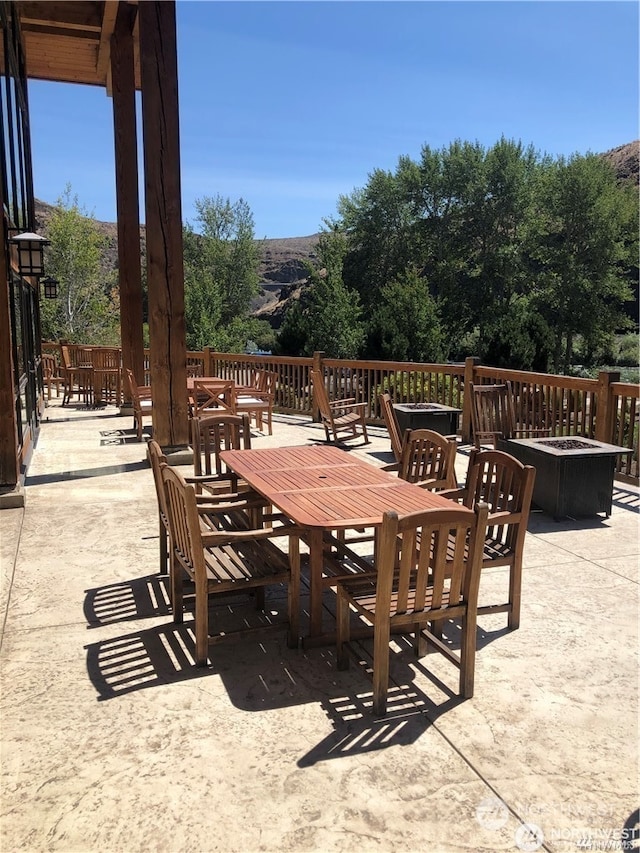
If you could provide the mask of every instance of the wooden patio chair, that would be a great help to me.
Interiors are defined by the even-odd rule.
[[[55,388],[57,398],[60,394],[60,388],[62,385],[63,395],[65,390],[65,382],[64,377],[60,370],[56,359],[53,354],[45,353],[41,356],[42,362],[42,367],[43,383],[47,390],[47,399],[51,401],[52,395],[52,388]]]
[[[124,374],[127,393],[132,404],[134,412],[134,418],[133,425],[137,435],[138,441],[142,441],[143,425],[143,418],[152,416],[153,412],[153,405],[150,386],[139,386],[131,369],[126,367]]]
[[[348,433],[351,438],[358,436],[360,430],[363,436],[365,443],[369,443],[365,418],[366,403],[358,403],[352,398],[330,402],[321,371],[311,370],[311,376],[315,403],[319,410],[327,441],[331,441],[333,436],[334,443],[339,443],[339,434]]]
[[[91,349],[65,344],[60,344],[60,372],[64,381],[64,386],[62,406],[68,405],[77,393],[78,400],[88,405],[92,402],[92,376]]]
[[[457,448],[456,441],[429,429],[406,430],[402,449],[398,476],[429,490],[454,489],[457,485],[455,466]]]
[[[272,436],[272,416],[275,398],[275,390],[277,378],[277,372],[260,370],[255,373],[255,389],[245,393],[243,388],[236,391],[234,410],[238,414],[245,412],[255,420],[256,428],[263,432],[263,422],[266,415],[268,434]]]
[[[470,385],[472,426],[475,447],[480,450],[483,444],[490,444],[494,449],[500,439],[525,438],[549,435],[550,430],[546,428],[516,426],[515,404],[510,381],[503,384],[481,385]]]
[[[225,493],[214,496],[208,495],[195,495],[203,529],[214,529],[225,526],[231,513],[235,514],[242,510],[249,511],[262,508],[264,502],[259,496],[254,500],[251,494],[238,495]],[[167,459],[158,443],[152,439],[147,444],[148,457],[152,470],[158,506],[159,526],[159,574],[169,574],[170,568],[167,558],[171,552],[170,529],[165,486],[162,477],[162,465],[167,463]]]
[[[487,503],[489,509],[488,524],[482,555],[482,568],[509,567],[509,584],[508,603],[482,606],[477,611],[481,614],[508,612],[508,628],[517,630],[520,620],[523,552],[536,473],[534,466],[523,464],[505,452],[494,450],[481,450],[473,449],[470,456],[465,485],[459,489],[441,492],[442,495],[472,508],[479,502]]]
[[[191,419],[191,438],[194,457],[194,477],[192,481],[196,486],[196,492],[201,494],[203,489],[211,493],[237,492],[241,488],[246,490],[247,486],[241,483],[233,472],[228,471],[220,459],[220,452],[224,450],[239,449],[251,449],[251,434],[248,414],[233,414],[224,410],[219,413],[205,414]]]
[[[97,347],[92,349],[91,355],[93,372],[93,380],[94,402],[97,404],[101,402],[110,402],[117,406],[121,406],[122,392],[121,355],[119,348]]]
[[[391,444],[391,448],[395,461],[397,467],[400,463],[402,454],[402,435],[392,403],[391,396],[387,393],[382,393],[379,397],[382,414],[388,431]]]
[[[473,696],[476,641],[476,611],[484,534],[487,516],[487,505],[477,504],[474,514],[456,509],[434,509],[402,516],[391,510],[384,514],[376,560],[376,577],[355,576],[337,583],[337,661],[339,670],[348,667],[347,643],[350,637],[350,605],[373,626],[373,713],[384,716],[386,710],[389,675],[389,646],[392,632],[415,634],[417,655],[424,656],[430,643],[460,669],[459,690],[464,699]],[[444,619],[460,619],[462,629],[459,655],[454,653],[428,626]]]
[[[288,645],[297,648],[299,629],[300,557],[299,546],[299,531],[292,527],[288,530],[268,528],[233,530],[202,531],[194,486],[186,483],[179,473],[164,463],[161,468],[166,494],[171,543],[171,596],[174,622],[181,623],[183,618],[183,575],[189,576],[195,586],[195,666],[207,666],[208,646],[219,639],[242,635],[278,625],[270,621],[255,628],[246,628],[244,621],[239,629],[211,635],[209,621],[209,596],[216,593],[252,592],[274,584],[286,584],[288,588]],[[271,539],[283,536],[288,536],[288,556]]]

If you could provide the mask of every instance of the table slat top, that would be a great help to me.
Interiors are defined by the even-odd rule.
[[[381,525],[383,513],[394,509],[399,515],[439,507],[451,507],[452,502],[438,494],[409,483],[335,447],[302,446],[294,447],[223,451],[220,456],[223,462],[293,521],[301,526],[337,529]]]

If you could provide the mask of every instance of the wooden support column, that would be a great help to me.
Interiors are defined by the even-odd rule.
[[[144,162],[145,166],[145,193],[151,384],[154,403],[153,416],[154,437],[163,448],[186,447],[189,441],[186,378],[186,347],[185,336],[183,256],[179,147],[176,24],[174,0],[147,0],[139,4]]]
[[[3,355],[0,361],[0,492],[11,492],[17,488],[20,470],[18,451],[18,438],[16,418],[14,371],[9,291],[10,285],[10,272],[7,262],[7,235],[4,213],[4,193],[0,174],[0,339],[3,343]],[[0,493],[0,506],[14,504],[4,502]]]
[[[135,22],[137,6],[120,3],[114,30],[111,40],[111,64],[115,152],[120,305],[120,320],[123,367],[132,369],[139,385],[144,385],[143,299],[141,277],[140,238],[140,221],[139,214],[134,52],[132,32]]]

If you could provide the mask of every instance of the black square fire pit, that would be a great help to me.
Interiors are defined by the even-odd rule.
[[[532,465],[537,469],[532,502],[556,519],[565,517],[578,518],[603,513],[609,516],[611,512],[615,461],[616,455],[632,453],[629,449],[581,437],[563,436],[565,437],[499,440],[497,448],[509,453],[523,463]]]
[[[404,404],[394,404],[393,406],[402,435],[408,429],[429,429],[445,435],[455,435],[458,428],[458,418],[463,410],[436,403],[408,403]]]

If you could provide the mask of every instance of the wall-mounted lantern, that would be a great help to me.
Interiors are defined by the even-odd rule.
[[[9,239],[9,242],[17,246],[18,250],[18,264],[21,275],[26,276],[41,276],[44,272],[44,246],[50,244],[50,241],[40,235],[30,232],[26,232],[17,235]]]
[[[59,283],[57,279],[51,276],[46,276],[40,280],[40,282],[43,288],[44,297],[48,299],[53,299],[57,298],[57,289]]]

